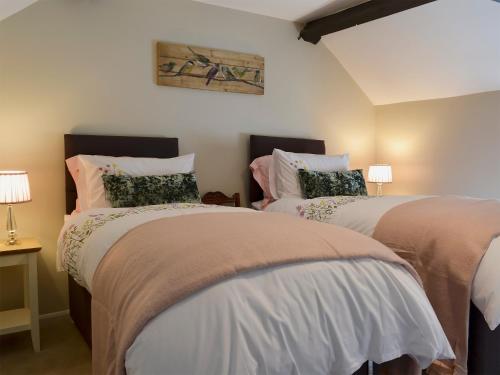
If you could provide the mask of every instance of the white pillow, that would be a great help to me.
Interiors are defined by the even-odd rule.
[[[78,171],[77,176],[73,176],[77,187],[78,198],[81,210],[85,210],[93,208],[101,208],[112,207],[110,203],[105,197],[105,191],[102,179],[102,174],[128,175],[134,177],[156,175],[167,175],[179,173],[189,173],[194,171],[194,162],[195,154],[189,154],[183,156],[165,159],[155,158],[115,157],[96,155],[78,155],[65,161],[69,164],[78,165]]]
[[[349,170],[349,155],[347,154],[330,156],[326,155],[306,154],[286,152],[278,149],[274,149],[273,154],[273,161],[270,168],[270,189],[272,194],[275,199],[289,197],[302,197],[302,193],[298,176],[298,170],[303,169],[315,171],[344,171]]]

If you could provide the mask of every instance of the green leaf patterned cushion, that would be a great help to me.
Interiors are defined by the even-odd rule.
[[[338,196],[357,196],[361,195],[366,196],[367,194],[366,184],[361,170],[330,172],[309,171],[303,169],[299,169],[299,179],[304,199],[311,199],[319,197]]]
[[[343,190],[341,195],[348,196],[368,196],[367,189],[362,169],[357,169],[359,170],[343,171],[337,172],[340,176],[341,182],[342,180]]]
[[[169,203],[200,203],[200,197],[196,181],[196,177],[194,173],[182,173],[173,175],[133,177],[125,175],[103,175],[102,177],[107,199],[114,208],[125,207],[133,207],[155,205]]]
[[[303,197],[309,199],[320,197],[333,196],[342,195],[342,183],[335,172],[326,172],[310,171],[302,169],[298,170],[300,184]]]

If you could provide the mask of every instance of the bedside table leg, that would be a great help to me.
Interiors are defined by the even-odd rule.
[[[39,322],[38,291],[37,266],[37,258],[36,253],[31,253],[33,254],[29,254],[28,265],[29,293],[29,303],[31,315],[31,332],[33,347],[35,352],[40,352],[40,343]]]
[[[26,308],[30,308],[30,303],[29,296],[30,298],[29,279],[29,259],[28,262],[23,268],[24,278],[24,307]]]

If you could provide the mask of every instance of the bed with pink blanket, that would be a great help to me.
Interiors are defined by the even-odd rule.
[[[500,360],[493,349],[500,344],[500,276],[497,270],[500,258],[500,202],[495,200],[484,200],[456,197],[403,196],[399,197],[373,197],[361,196],[337,196],[306,199],[295,196],[288,196],[276,200],[265,207],[266,212],[280,212],[307,219],[342,226],[375,238],[392,248],[416,267],[424,281],[424,285],[457,355],[457,361],[450,364],[449,369],[457,374],[471,373],[483,374],[500,373]],[[275,148],[285,151],[320,155],[325,153],[324,141],[272,137],[252,136],[250,144],[251,161],[262,160],[263,156],[272,154]],[[251,177],[250,195],[251,201],[261,201],[264,193],[257,180]]]

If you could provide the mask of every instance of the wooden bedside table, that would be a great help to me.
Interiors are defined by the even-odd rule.
[[[8,245],[4,242],[0,242],[0,268],[5,267],[19,265],[25,265],[24,276],[24,308],[4,311],[0,311],[0,335],[8,334],[27,330],[31,330],[31,334],[34,351],[39,353],[40,349],[39,318],[38,303],[37,268],[37,254],[41,249],[41,245],[36,239],[28,238],[22,238],[14,245]]]

